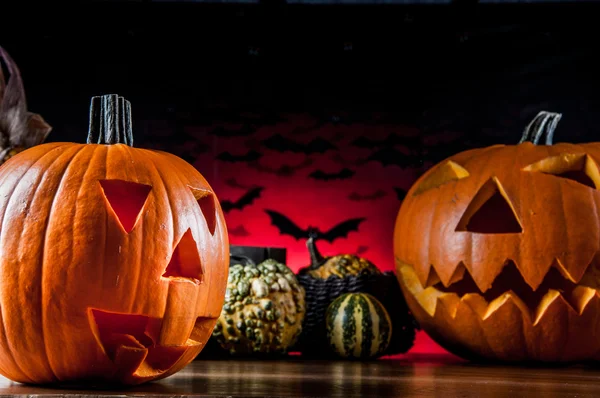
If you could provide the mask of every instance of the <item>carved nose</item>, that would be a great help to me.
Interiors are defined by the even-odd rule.
[[[500,183],[496,177],[492,177],[481,187],[467,207],[457,226],[456,231],[471,232],[485,234],[495,234],[520,233],[524,230],[516,214],[514,207]]]

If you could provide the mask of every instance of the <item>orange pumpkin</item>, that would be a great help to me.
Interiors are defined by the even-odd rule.
[[[409,191],[401,207],[395,224],[394,247],[398,277],[410,308],[425,331],[446,349],[467,358],[484,358],[508,361],[576,361],[594,358],[600,350],[600,300],[598,294],[600,287],[600,171],[600,143],[552,145],[552,134],[561,115],[541,112],[528,127],[519,145],[499,145],[466,151],[452,156],[425,173]],[[547,145],[536,145],[545,133]]]
[[[44,383],[98,380],[134,384],[166,377],[180,370],[199,353],[211,334],[223,304],[228,272],[229,248],[226,226],[218,200],[208,183],[194,167],[174,155],[132,147],[129,103],[116,95],[93,98],[88,144],[49,143],[33,147],[8,160],[0,170],[0,372],[12,380],[29,383]]]

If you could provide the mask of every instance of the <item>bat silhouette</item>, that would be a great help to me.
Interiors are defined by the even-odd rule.
[[[332,126],[359,124],[371,126],[375,125],[388,124],[392,125],[405,123],[407,121],[396,112],[376,115],[371,112],[353,112],[350,114],[333,114],[320,112],[317,114],[311,115],[317,120],[310,126],[303,126],[295,128],[292,132],[293,135],[302,135],[307,133],[311,133],[327,125],[334,125]]]
[[[403,189],[398,187],[394,187],[394,189],[396,193],[398,200],[403,201],[407,193],[407,191]]]
[[[228,212],[234,209],[241,210],[247,206],[253,203],[253,201],[260,197],[262,191],[265,187],[255,187],[246,192],[241,198],[234,202],[229,200],[225,200],[221,201],[221,206],[224,212]]]
[[[364,164],[368,162],[368,160],[366,159],[354,159],[356,160],[349,159],[345,159],[341,154],[337,153],[331,156],[331,160],[341,165],[346,167],[349,166],[359,166]]]
[[[207,152],[211,148],[207,144],[200,142],[193,142],[192,145],[186,146],[183,147],[183,151],[180,152],[176,149],[171,149],[170,152],[175,154],[187,161],[187,162],[192,164],[197,160],[198,156],[202,154]]]
[[[297,240],[311,236],[313,236],[315,240],[320,239],[325,240],[331,243],[336,239],[339,238],[347,237],[351,231],[358,231],[359,226],[366,218],[354,218],[346,220],[338,224],[326,231],[322,231],[317,227],[309,226],[306,230],[298,226],[286,216],[274,210],[265,209],[265,211],[270,217],[272,225],[276,226],[282,235],[289,235],[293,237]]]
[[[197,156],[192,153],[186,152],[187,153],[182,153],[178,155],[181,158],[187,162],[187,163],[192,164],[197,160]]]
[[[233,188],[237,188],[247,190],[249,190],[256,187],[255,185],[248,185],[240,183],[234,178],[230,178],[225,181],[226,185],[227,185]]]
[[[309,174],[309,177],[312,177],[313,179],[327,181],[335,179],[347,179],[352,177],[356,172],[347,168],[344,168],[338,172],[334,173],[327,173],[319,169]]]
[[[262,154],[252,150],[247,153],[243,155],[233,155],[229,152],[223,152],[216,157],[216,159],[224,161],[233,163],[244,162],[250,162],[255,161],[262,157]]]
[[[205,126],[209,134],[216,133],[215,135],[224,132],[226,136],[233,134],[238,135],[255,126],[260,126],[273,125],[285,121],[279,112],[274,111],[270,111],[262,113],[256,112],[240,112],[230,108],[223,108],[215,107],[207,111],[200,112],[196,109],[185,112],[179,112],[178,116],[179,120],[185,120],[186,123],[196,126]],[[242,125],[249,125],[245,127]]]
[[[387,196],[386,192],[382,190],[378,190],[370,194],[367,194],[363,195],[359,193],[354,192],[349,195],[348,198],[349,199],[353,201],[373,201],[384,197]]]
[[[259,149],[262,145],[262,140],[254,138],[249,138],[251,139],[246,140],[244,144],[246,148],[255,150]]]
[[[177,123],[174,129],[174,134],[167,137],[173,144],[178,145],[182,145],[186,144],[190,142],[194,142],[198,139],[196,137],[187,132],[184,125]]]
[[[329,150],[337,149],[333,144],[319,137],[314,139],[307,144],[300,143],[289,139],[280,134],[276,134],[263,141],[264,145],[268,148],[280,152],[290,151],[296,153],[312,154],[315,153],[323,153]]]
[[[338,131],[332,136],[331,140],[334,142],[339,142],[343,140],[346,137],[344,133],[340,131]]]
[[[249,163],[248,166],[258,171],[273,174],[280,177],[288,177],[294,175],[298,171],[313,164],[313,160],[309,158],[305,158],[302,162],[296,165],[284,165],[277,167],[273,167],[262,165],[258,161]]]
[[[389,134],[385,139],[381,140],[374,140],[368,137],[362,136],[353,141],[352,144],[354,146],[371,149],[385,147],[391,147],[395,146],[400,145],[406,146],[410,148],[419,148],[422,144],[422,138],[419,136],[401,136],[397,134]]]
[[[243,237],[251,235],[249,233],[243,225],[240,225],[232,229],[229,229],[229,234],[233,236],[239,236]]]
[[[390,147],[386,147],[375,152],[366,159],[369,161],[376,161],[382,164],[384,167],[392,165],[398,166],[401,168],[416,167],[420,167],[423,165],[425,158],[417,154],[408,154],[401,152],[394,148]]]
[[[215,127],[211,130],[210,134],[218,137],[232,137],[247,136],[251,135],[256,132],[256,128],[252,125],[244,123],[240,128],[230,128],[222,126]]]
[[[349,124],[353,121],[347,120],[336,115],[325,115],[323,114],[316,117],[317,121],[310,126],[306,126],[296,127],[292,132],[293,135],[302,135],[313,132],[329,124],[337,125],[340,124]]]

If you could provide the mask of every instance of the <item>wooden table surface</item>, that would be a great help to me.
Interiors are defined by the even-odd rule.
[[[54,396],[92,395],[96,397],[109,396],[191,396],[259,397],[447,397],[600,397],[600,367],[573,366],[556,368],[533,368],[475,364],[461,361],[449,356],[420,356],[413,355],[398,359],[386,359],[372,362],[316,361],[296,359],[273,361],[229,360],[211,361],[195,361],[179,373],[161,381],[123,390],[86,390],[37,387],[14,383],[0,377],[0,395]]]

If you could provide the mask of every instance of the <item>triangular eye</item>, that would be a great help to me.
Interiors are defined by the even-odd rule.
[[[204,216],[206,221],[211,235],[213,235],[216,227],[216,211],[214,195],[211,191],[189,187],[194,196],[198,203]]]
[[[544,173],[571,180],[589,187],[596,189],[600,188],[600,174],[597,163],[589,155],[583,154],[560,154],[562,155],[545,158],[524,168],[524,171]]]
[[[196,282],[200,282],[202,279],[203,273],[201,261],[198,251],[196,241],[194,240],[190,228],[184,234],[175,248],[169,263],[162,277],[170,277],[191,279]]]
[[[479,190],[470,203],[457,226],[456,231],[463,231],[486,234],[522,233],[522,227],[514,208],[507,195],[497,178],[493,177],[484,184]]]
[[[130,233],[135,226],[150,192],[152,187],[148,185],[120,180],[101,180],[99,181],[105,196],[110,206],[115,213],[121,225],[126,232]]]
[[[467,170],[458,164],[452,161],[448,161],[438,167],[427,176],[419,185],[413,194],[413,195],[417,195],[431,189],[436,188],[444,184],[470,176]]]

